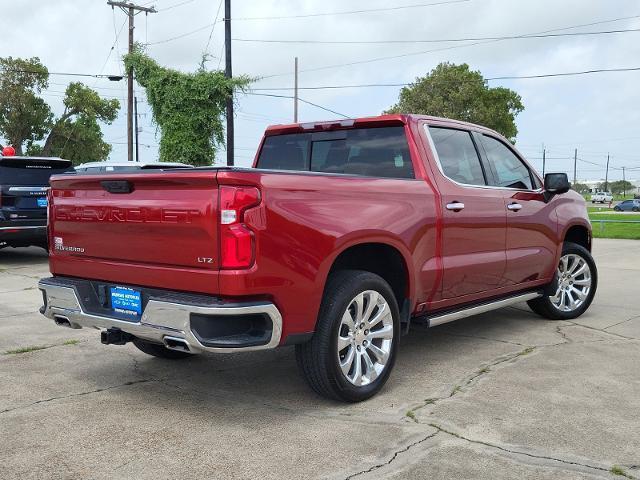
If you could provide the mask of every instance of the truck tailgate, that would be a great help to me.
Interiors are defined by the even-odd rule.
[[[217,288],[218,254],[217,205],[218,201],[216,171],[186,171],[108,175],[54,177],[51,182],[50,217],[51,266],[55,274],[107,280],[112,278],[120,283],[129,283],[176,289],[177,284],[187,291],[194,291],[193,284],[201,284],[199,289],[214,294]],[[197,272],[206,275],[210,281],[202,283]],[[190,279],[187,284],[180,284],[180,277],[184,277]]]

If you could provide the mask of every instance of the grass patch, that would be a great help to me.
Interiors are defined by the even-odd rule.
[[[5,351],[4,354],[6,355],[10,355],[26,353],[34,351],[42,350],[52,347],[49,345],[42,345],[40,346],[33,346],[23,347],[15,349]]]
[[[599,223],[598,220],[615,220],[636,221],[640,222],[640,214],[636,213],[620,214],[608,213],[611,211],[604,211],[600,212],[594,211],[590,211],[589,216],[592,223],[593,236],[596,238],[603,238],[626,239],[640,240],[640,223]]]
[[[614,475],[621,476],[627,478],[634,478],[627,474],[627,473],[622,467],[615,465],[611,467],[610,472]]]
[[[42,345],[37,345],[17,348],[17,349],[8,350],[4,352],[4,355],[11,355],[27,353],[42,350],[47,349],[58,346],[67,346],[76,345],[80,343],[80,341],[76,339],[69,339],[60,344]]]
[[[418,421],[414,412],[415,411],[410,410],[408,411],[407,411],[405,415],[416,423],[418,423]]]
[[[523,350],[517,353],[516,356],[517,357],[527,355],[531,353],[535,350],[535,347],[528,347]]]

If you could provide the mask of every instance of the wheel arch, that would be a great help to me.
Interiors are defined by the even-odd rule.
[[[562,238],[564,242],[571,242],[580,245],[586,249],[591,253],[592,247],[592,235],[590,227],[583,224],[572,224],[567,227]]]
[[[390,285],[396,297],[398,305],[402,310],[404,302],[413,300],[414,274],[411,265],[411,256],[409,252],[395,241],[387,239],[369,239],[365,241],[356,241],[347,243],[340,248],[330,260],[327,265],[324,277],[323,292],[329,277],[335,271],[348,269],[355,270],[364,270],[379,275]]]

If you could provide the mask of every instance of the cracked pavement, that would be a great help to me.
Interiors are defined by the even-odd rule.
[[[524,304],[429,329],[416,325],[402,341],[394,372],[381,394],[365,403],[347,406],[318,398],[307,388],[297,371],[292,348],[223,356],[200,356],[176,362],[149,357],[131,346],[102,346],[97,331],[63,329],[36,313],[42,299],[35,282],[48,273],[45,255],[36,249],[0,250],[0,478],[40,479],[175,478],[212,478],[453,479],[589,479],[640,478],[640,299],[637,286],[640,275],[640,242],[596,239],[594,253],[599,270],[599,290],[593,305],[584,316],[572,322],[545,321],[534,315]],[[3,354],[11,349],[49,347],[23,353]]]

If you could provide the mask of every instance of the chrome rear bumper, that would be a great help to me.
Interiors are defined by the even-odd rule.
[[[48,318],[54,320],[56,324],[76,329],[87,327],[102,329],[116,328],[139,338],[158,343],[163,343],[170,349],[177,341],[182,345],[186,344],[190,353],[216,352],[221,353],[270,349],[277,347],[280,343],[282,331],[282,316],[274,304],[266,302],[243,304],[221,304],[214,306],[206,306],[175,302],[152,298],[149,299],[138,322],[98,315],[86,312],[78,298],[77,290],[72,286],[56,285],[55,278],[39,280],[39,289],[43,292],[44,304],[40,312]],[[247,346],[205,346],[191,328],[191,315],[215,318],[244,317],[251,315],[264,315],[270,319],[271,323],[270,335],[263,344],[257,345],[253,342]]]

